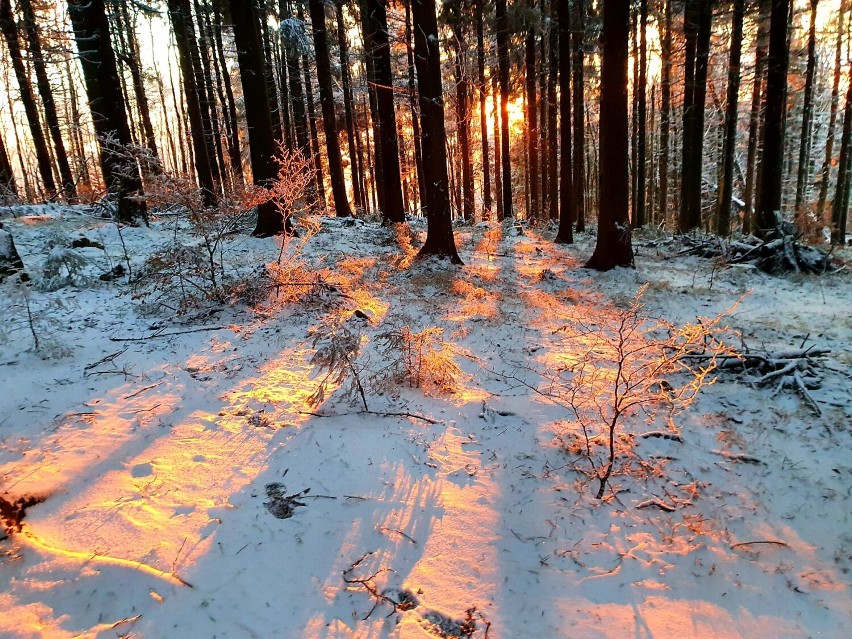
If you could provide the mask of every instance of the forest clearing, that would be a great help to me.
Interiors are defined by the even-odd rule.
[[[636,268],[599,273],[581,268],[595,238],[582,232],[572,248],[551,244],[553,230],[484,223],[456,230],[463,267],[410,259],[425,233],[417,223],[402,241],[379,223],[331,218],[297,223],[301,239],[228,237],[223,254],[234,305],[196,301],[180,311],[181,287],[99,281],[129,254],[133,274],[191,228],[182,216],[157,217],[149,227],[119,227],[77,209],[51,206],[17,210],[4,220],[33,279],[43,281],[42,258],[77,239],[80,266],[46,289],[5,282],[0,361],[7,390],[0,399],[0,475],[4,499],[37,498],[20,523],[0,545],[0,636],[547,637],[844,637],[851,631],[849,573],[852,566],[850,431],[850,274],[842,262],[825,275],[769,276],[754,268],[683,254],[683,240],[648,230],[635,236]],[[578,346],[559,332],[563,327],[621,318],[644,286],[644,314],[679,326],[723,313],[735,351],[772,356],[812,350],[809,398],[756,370],[718,369],[687,410],[669,420],[666,411],[631,412],[619,427],[616,469],[601,500],[590,463],[603,457],[602,424],[590,421],[591,451],[584,448],[576,416],[547,397],[547,375]],[[394,378],[387,336],[406,329],[435,338],[421,343],[417,385],[409,370]],[[352,367],[338,377],[310,359],[346,330]]]

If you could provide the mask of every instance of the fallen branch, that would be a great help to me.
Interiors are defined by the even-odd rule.
[[[361,585],[374,599],[374,605],[362,619],[362,621],[366,621],[381,603],[389,603],[392,607],[392,611],[386,616],[389,617],[395,613],[399,607],[400,603],[379,592],[373,580],[379,575],[385,572],[395,572],[391,569],[387,568],[382,568],[367,577],[352,577],[352,572],[368,557],[374,554],[373,551],[369,551],[356,561],[347,569],[343,571],[342,577],[344,582],[351,585],[356,584]]]
[[[181,331],[175,331],[166,333],[158,332],[143,337],[129,338],[125,338],[109,337],[110,341],[117,342],[125,342],[146,341],[157,338],[189,334],[198,332],[222,330],[230,328],[229,326],[213,326],[209,327],[203,327]]]
[[[368,410],[362,410],[350,413],[327,414],[310,411],[299,411],[299,414],[312,416],[320,418],[326,418],[345,417],[355,415],[370,415],[382,417],[400,417],[416,419],[423,421],[430,424],[438,424],[442,422],[417,414],[406,412],[387,412]]]
[[[657,508],[665,512],[673,512],[677,509],[675,507],[657,498],[652,498],[642,502],[635,507],[638,509],[643,509],[652,507]]]
[[[756,540],[754,541],[742,542],[731,545],[730,547],[732,550],[746,546],[762,544],[782,546],[785,547],[790,547],[786,542],[774,540]]]

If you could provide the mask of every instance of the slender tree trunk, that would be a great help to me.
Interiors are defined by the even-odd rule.
[[[205,205],[212,206],[216,203],[216,189],[206,136],[206,129],[202,112],[202,105],[191,50],[195,45],[189,5],[178,0],[168,0],[168,10],[174,33],[178,51],[181,73],[185,90],[185,99],[189,120],[189,126],[194,155],[197,178],[203,194]]]
[[[356,146],[356,134],[354,122],[353,107],[348,46],[348,39],[344,22],[344,0],[335,0],[337,33],[339,44],[341,71],[341,79],[344,103],[344,115],[352,181],[354,206],[358,209],[365,208],[364,198],[361,188],[363,181],[361,174],[361,168],[358,158]],[[365,19],[362,14],[362,27],[366,29]],[[367,35],[365,31],[363,36],[366,48]]]
[[[454,70],[456,78],[456,102],[457,130],[461,168],[461,177],[460,181],[462,206],[462,217],[466,220],[472,220],[474,208],[474,190],[470,146],[470,104],[468,83],[465,67],[465,55],[466,45],[461,22],[463,18],[461,14],[462,3],[458,1],[457,6],[458,15],[453,18],[451,27],[453,35],[451,41],[454,54]]]
[[[477,61],[481,140],[482,149],[481,153],[483,174],[482,187],[484,209],[489,215],[492,207],[489,148],[486,106],[487,94],[487,86],[485,76],[484,18],[483,13],[483,5],[485,0],[474,0],[475,5],[477,29]]]
[[[44,109],[45,117],[53,143],[55,156],[58,167],[64,193],[67,200],[71,202],[76,201],[76,187],[63,140],[54,98],[47,73],[45,60],[42,53],[40,36],[31,0],[19,0],[19,6],[23,14],[23,23],[27,38],[32,65],[35,71],[38,89]]]
[[[659,201],[659,209],[658,216],[661,221],[665,221],[668,213],[670,130],[671,106],[671,69],[672,47],[672,17],[671,0],[665,0],[664,15],[664,22],[661,39],[661,94],[660,117],[660,130]]]
[[[417,107],[417,98],[415,80],[415,68],[413,48],[413,36],[411,22],[411,7],[410,2],[405,2],[405,15],[407,66],[410,111],[412,126],[412,135],[414,142],[415,165],[418,185],[418,194],[426,192],[426,185],[424,181],[423,173],[421,139],[420,120]],[[420,199],[422,207],[424,201]]]
[[[275,160],[276,150],[271,116],[264,64],[264,53],[257,14],[252,3],[245,4],[240,0],[230,0],[235,42],[244,97],[253,183],[266,188],[277,178],[278,170]],[[286,211],[281,211],[275,201],[270,200],[259,205],[257,223],[253,235],[259,237],[267,237],[285,232],[292,232],[292,225]]]
[[[461,264],[454,242],[449,197],[449,182],[447,172],[446,138],[440,56],[438,46],[438,29],[435,6],[435,0],[411,0],[412,7],[415,45],[414,55],[417,72],[422,131],[423,165],[427,190],[420,197],[426,203],[427,223],[427,239],[417,256],[435,255],[449,258],[452,263]]]
[[[376,93],[379,130],[379,137],[376,142],[382,149],[380,154],[382,183],[376,185],[383,193],[383,218],[388,224],[405,223],[405,212],[403,202],[393,90],[393,77],[392,72],[386,8],[386,0],[365,0],[364,7],[366,15],[362,16],[366,30],[365,45],[371,58],[376,81],[375,89]]]
[[[239,137],[239,127],[237,117],[236,107],[229,70],[225,59],[222,38],[222,16],[218,8],[218,2],[213,2],[214,16],[214,33],[215,53],[220,68],[225,92],[227,108],[226,117],[229,123],[228,129],[229,133],[228,146],[231,168],[240,183],[244,181],[244,175]]]
[[[635,228],[645,226],[646,220],[646,128],[647,106],[646,90],[647,78],[646,74],[647,66],[647,19],[648,13],[647,0],[640,0],[640,8],[638,28],[639,32],[639,73],[637,91],[637,194],[634,223]]]
[[[756,43],[754,81],[753,81],[746,169],[746,184],[743,198],[745,203],[744,211],[743,232],[750,233],[754,222],[755,200],[755,185],[757,178],[756,166],[757,162],[761,108],[763,100],[763,83],[768,45],[768,17],[770,13],[771,0],[760,0],[758,15],[759,22]]]
[[[2,136],[0,136],[0,197],[5,201],[9,198],[18,198],[17,187],[13,169],[7,153],[5,144]]]
[[[555,239],[556,243],[573,244],[573,170],[571,161],[572,151],[571,104],[571,88],[570,84],[572,71],[571,56],[570,8],[567,2],[559,2],[557,15],[558,19],[558,37],[560,95],[559,100],[560,122],[560,144],[561,150],[559,180],[559,227]]]
[[[338,217],[350,217],[351,213],[347,195],[338,136],[328,44],[324,5],[322,0],[308,0],[312,24],[316,61],[316,73],[319,84],[320,100],[323,117],[323,126],[325,133],[327,154],[335,212]]]
[[[296,142],[300,153],[305,160],[310,160],[311,155],[305,102],[301,76],[301,71],[298,48],[300,38],[305,34],[300,29],[301,23],[293,20],[288,1],[279,0],[279,12],[283,18],[281,31],[280,44],[284,58],[288,67],[287,74],[289,85],[289,93],[292,102],[293,120]]]
[[[629,182],[628,115],[627,92],[629,30],[630,17],[630,0],[607,0],[603,6],[603,28],[601,36],[602,62],[601,75],[600,132],[600,181],[607,186],[601,190],[598,217],[598,233],[595,251],[585,266],[598,270],[609,270],[617,266],[633,266],[633,256],[629,218]]]
[[[551,23],[549,37],[549,70],[547,82],[547,112],[548,146],[547,166],[549,191],[548,196],[548,218],[555,221],[559,219],[559,163],[558,159],[559,131],[557,124],[557,117],[559,105],[557,99],[557,91],[559,67],[559,37],[558,16],[560,0],[551,0],[550,7]]]
[[[760,194],[756,217],[756,230],[759,235],[764,236],[778,225],[781,206],[783,163],[785,105],[788,58],[787,40],[788,16],[790,5],[789,0],[773,0],[772,4],[767,65],[766,101],[763,137],[763,154],[760,171]]]
[[[801,134],[799,153],[795,205],[795,221],[799,228],[804,230],[807,219],[805,208],[805,198],[810,178],[811,144],[813,117],[813,91],[816,67],[816,24],[818,0],[810,0],[810,21],[808,45],[808,59],[807,63]]]
[[[495,174],[494,179],[497,220],[502,221],[504,217],[503,210],[502,183],[502,147],[500,119],[500,106],[499,97],[500,93],[498,75],[492,66],[491,74],[492,82],[493,125],[495,139],[495,163],[494,161]]]
[[[726,110],[725,117],[725,136],[723,156],[723,170],[719,192],[717,219],[717,233],[721,236],[730,235],[732,192],[733,194],[733,177],[736,141],[740,79],[740,66],[745,6],[745,0],[733,0],[733,7]]]
[[[846,244],[846,235],[850,194],[852,190],[852,67],[850,67],[849,82],[849,87],[847,91],[841,142],[837,181],[832,210],[831,244],[843,246]]]
[[[500,101],[502,181],[501,193],[503,202],[502,209],[503,218],[513,218],[512,187],[508,109],[509,91],[509,29],[506,0],[496,0],[496,35],[498,55],[498,71],[500,90]]]
[[[536,91],[536,38],[535,29],[530,28],[527,33],[525,44],[526,82],[526,114],[527,124],[526,128],[528,147],[528,166],[530,207],[527,212],[528,217],[541,218],[542,214],[539,204],[539,179],[538,170],[539,166],[538,129],[538,111]]]
[[[82,68],[94,126],[100,148],[100,163],[106,186],[117,195],[118,203],[117,218],[122,222],[133,223],[140,218],[147,219],[147,209],[143,199],[141,177],[135,162],[128,162],[125,150],[131,139],[124,102],[121,96],[116,62],[109,36],[109,25],[103,0],[86,0],[82,3],[68,1],[68,7]]]
[[[282,112],[274,70],[274,62],[265,5],[261,4],[256,10],[259,21],[264,63],[263,67],[266,86],[266,92],[269,102],[268,106],[273,129],[274,141],[279,142],[285,142],[282,120]]]
[[[585,177],[585,116],[584,85],[584,59],[583,42],[585,34],[585,0],[575,0],[574,5],[572,32],[573,52],[573,82],[572,86],[573,94],[573,171],[574,215],[577,232],[585,231],[585,192],[586,188]]]
[[[839,101],[840,84],[842,65],[842,45],[844,37],[844,30],[846,7],[846,0],[841,0],[838,10],[837,29],[837,39],[836,44],[834,73],[828,129],[826,138],[825,155],[821,170],[820,188],[816,216],[817,220],[821,223],[825,221],[825,206],[827,198],[829,180],[835,140],[835,132]]]
[[[219,116],[218,114],[210,55],[210,48],[203,19],[203,12],[198,0],[194,0],[194,4],[198,27],[198,48],[200,59],[199,67],[201,80],[199,88],[205,107],[203,114],[207,119],[208,151],[215,160],[212,164],[214,169],[214,179],[224,183],[226,173]]]
[[[38,109],[28,73],[25,66],[21,51],[16,20],[9,0],[0,0],[0,29],[3,33],[19,87],[21,101],[24,107],[30,130],[30,135],[36,155],[39,171],[46,196],[52,199],[56,194],[56,186],[52,171],[52,163],[45,136],[40,122]]]

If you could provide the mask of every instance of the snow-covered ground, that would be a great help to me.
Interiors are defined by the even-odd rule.
[[[296,240],[284,247],[284,263],[306,266],[289,285],[252,304],[203,304],[179,311],[180,286],[149,278],[148,288],[97,279],[129,257],[134,277],[143,277],[144,259],[186,233],[184,221],[168,215],[144,227],[122,229],[77,209],[17,208],[3,219],[35,284],[27,288],[8,280],[0,286],[0,498],[44,498],[27,509],[21,528],[0,543],[0,635],[11,637],[458,637],[852,637],[852,378],[852,288],[848,269],[821,277],[775,277],[678,253],[677,241],[647,233],[636,236],[637,268],[600,274],[581,268],[595,241],[584,234],[574,247],[553,246],[548,231],[519,234],[487,224],[457,231],[462,267],[417,261],[379,224],[327,220],[300,251]],[[760,387],[733,373],[722,374],[673,425],[681,440],[638,436],[654,427],[638,414],[625,423],[622,440],[632,448],[629,467],[615,476],[602,501],[585,459],[569,446],[578,427],[568,412],[528,387],[572,346],[557,329],[581,320],[617,315],[645,284],[647,313],[680,323],[717,315],[750,291],[725,321],[742,335],[733,346],[771,353],[811,347],[831,350],[812,364],[820,379],[808,402],[795,388]],[[436,358],[446,388],[398,384],[379,375],[393,352],[382,349],[408,325],[413,333],[435,327],[461,371]],[[224,240],[227,275],[246,279],[279,260],[281,241],[234,234]],[[315,349],[327,346],[332,332],[350,345],[351,368],[340,384],[310,363]],[[62,267],[47,287],[41,273],[47,257],[71,259],[62,247],[82,236],[105,247],[78,247],[80,273],[66,286]],[[325,381],[325,395],[318,404],[308,401]],[[365,393],[352,386],[354,368]]]

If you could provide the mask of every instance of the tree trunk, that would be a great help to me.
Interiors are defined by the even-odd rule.
[[[639,28],[639,75],[636,90],[638,94],[637,101],[637,196],[633,226],[642,227],[646,222],[646,121],[647,104],[646,91],[647,78],[646,74],[647,68],[647,19],[648,13],[647,0],[640,0]]]
[[[848,210],[852,185],[852,66],[850,69],[849,86],[846,97],[838,172],[835,195],[832,210],[831,244],[843,246],[846,244],[846,234]]]
[[[365,14],[362,18],[366,29],[365,45],[368,49],[367,55],[371,56],[376,83],[375,89],[376,93],[379,130],[379,138],[375,143],[381,147],[380,157],[382,182],[376,185],[384,194],[381,199],[385,205],[382,211],[385,222],[393,224],[405,222],[405,212],[403,202],[393,90],[393,77],[392,72],[386,8],[386,0],[365,0]]]
[[[147,209],[142,197],[142,183],[136,162],[128,158],[125,149],[132,142],[124,102],[121,95],[115,58],[109,36],[109,25],[103,0],[86,0],[80,3],[69,1],[68,7],[83,72],[92,118],[100,149],[100,163],[105,183],[111,192],[117,195],[118,202],[117,219],[127,223],[133,223],[140,218],[146,219]]]
[[[461,0],[457,0],[451,4],[444,7],[453,7],[454,14],[450,21],[452,30],[451,47],[454,54],[453,66],[455,75],[457,132],[461,167],[460,185],[462,209],[462,217],[469,221],[473,219],[474,203],[474,190],[470,146],[470,104],[468,83],[465,67],[465,55],[466,47],[462,23],[463,17],[461,12],[463,4]]]
[[[274,70],[274,62],[265,3],[255,4],[255,11],[259,20],[263,57],[264,80],[266,84],[266,92],[275,143],[285,142],[281,105],[279,101],[278,92]]]
[[[825,155],[821,170],[820,189],[816,215],[817,220],[821,223],[825,221],[825,210],[835,138],[835,132],[839,101],[839,92],[842,64],[842,47],[844,35],[844,27],[846,7],[846,0],[841,0],[838,10],[837,29],[837,35],[833,84],[828,129],[826,138]]]
[[[213,2],[214,14],[214,35],[215,53],[221,73],[226,97],[227,108],[226,117],[229,123],[228,128],[229,132],[228,147],[231,168],[240,183],[244,181],[244,176],[239,137],[239,128],[236,110],[236,103],[234,98],[230,75],[224,55],[224,49],[222,39],[222,16],[218,8],[218,2]]]
[[[36,155],[39,171],[47,198],[53,198],[56,194],[56,186],[52,171],[52,163],[45,136],[40,122],[38,109],[28,73],[25,67],[21,51],[16,20],[9,0],[0,0],[0,29],[3,33],[7,46],[20,91],[20,99],[23,104],[30,130],[30,135]]]
[[[412,125],[412,135],[414,143],[415,166],[417,175],[418,193],[422,195],[426,190],[423,174],[420,120],[418,113],[415,77],[415,67],[413,49],[413,36],[411,22],[411,7],[410,2],[405,2],[405,29],[407,64],[407,72],[409,95],[410,114]]]
[[[559,0],[551,0],[550,7],[551,22],[549,37],[549,70],[547,82],[547,113],[548,145],[547,168],[548,174],[548,219],[555,221],[559,219],[559,163],[558,159],[559,131],[557,124],[558,105],[557,96],[557,91],[559,67],[559,33],[558,18],[559,6],[563,3]]]
[[[447,169],[446,138],[440,56],[438,45],[438,29],[434,0],[411,0],[412,5],[415,46],[414,55],[417,72],[421,118],[424,179],[427,185],[427,191],[421,194],[422,201],[426,203],[427,225],[427,240],[418,253],[419,257],[434,255],[449,258],[452,263],[461,264],[455,245],[452,228]]]
[[[243,90],[253,181],[256,186],[268,187],[277,177],[277,166],[275,160],[276,148],[270,111],[264,63],[264,54],[258,19],[253,4],[235,0],[230,0],[235,42],[237,50],[240,75]],[[259,205],[257,223],[253,235],[259,237],[267,237],[293,231],[289,217],[282,212],[274,201],[270,200]]]
[[[3,198],[3,201],[7,201],[9,197],[18,198],[17,188],[13,169],[7,153],[4,141],[2,136],[0,136],[0,198]]]
[[[723,170],[719,192],[717,219],[717,234],[721,236],[729,236],[731,229],[731,207],[733,188],[733,177],[736,141],[740,79],[740,66],[743,31],[743,23],[745,8],[745,0],[734,0],[732,19],[726,110],[725,117],[725,135],[723,155]]]
[[[62,136],[60,125],[52,90],[47,73],[45,60],[42,53],[40,36],[31,0],[19,0],[19,6],[23,14],[24,29],[27,35],[28,46],[32,65],[35,71],[38,89],[44,109],[45,117],[53,143],[54,153],[66,199],[70,202],[76,201],[76,187]]]
[[[316,60],[316,73],[319,84],[320,100],[323,118],[323,127],[325,132],[327,155],[335,212],[338,217],[350,217],[351,213],[347,195],[339,142],[337,133],[336,114],[328,46],[324,4],[322,0],[309,0],[309,8],[311,17]]]
[[[224,183],[225,175],[225,165],[220,124],[213,85],[214,85],[210,54],[210,48],[203,19],[202,10],[198,0],[194,0],[194,5],[198,26],[198,49],[200,58],[199,69],[201,82],[199,89],[202,100],[203,114],[207,121],[208,153],[216,159],[212,164],[214,180]]]
[[[361,187],[363,183],[362,174],[356,147],[356,135],[353,111],[353,105],[348,48],[348,39],[344,23],[343,0],[335,0],[337,32],[339,44],[341,71],[341,77],[344,105],[344,115],[352,181],[354,206],[358,209],[366,208]],[[367,35],[365,30],[363,37],[366,48]],[[366,30],[366,24],[362,15],[362,27]]]
[[[530,208],[527,212],[528,217],[541,218],[542,214],[539,205],[539,182],[538,113],[536,90],[536,54],[535,50],[536,40],[535,29],[531,28],[527,33],[525,44],[526,82],[526,108],[528,152],[528,167],[530,203]]]
[[[559,96],[560,128],[560,145],[561,149],[559,179],[559,227],[555,239],[556,243],[573,244],[573,171],[571,162],[572,150],[571,103],[571,88],[570,84],[572,71],[571,54],[570,8],[567,2],[559,2],[557,11],[558,25],[559,76],[560,86]]]
[[[477,29],[477,57],[478,89],[479,93],[482,166],[483,173],[482,188],[484,208],[489,215],[492,207],[490,165],[486,106],[487,88],[485,77],[484,19],[483,14],[483,5],[485,0],[474,0],[475,5]]]
[[[754,78],[753,82],[746,169],[746,184],[743,198],[745,203],[743,226],[743,233],[750,233],[752,229],[755,208],[754,195],[756,191],[755,184],[757,177],[756,165],[757,161],[761,110],[763,99],[764,73],[768,48],[768,21],[771,0],[760,0],[758,15],[759,22],[756,43]]]
[[[573,145],[573,178],[572,183],[575,202],[574,207],[574,215],[577,232],[585,231],[585,112],[584,89],[584,57],[583,44],[585,33],[585,0],[575,0],[574,7],[572,31],[573,53]]]
[[[189,125],[195,161],[195,165],[198,182],[203,194],[205,206],[213,206],[216,202],[216,190],[206,137],[206,128],[203,122],[201,98],[194,67],[191,49],[195,47],[194,36],[188,3],[183,3],[179,0],[168,0],[168,10],[174,33],[178,51],[181,74],[183,81],[186,106],[189,118]]]
[[[598,232],[595,250],[586,267],[603,271],[619,266],[633,266],[633,254],[628,216],[629,206],[629,185],[628,166],[629,162],[627,85],[630,0],[607,0],[603,6],[603,28],[601,36],[602,61],[601,74],[600,133],[600,181],[607,186],[601,189],[598,218]]]
[[[816,24],[818,0],[810,0],[810,23],[808,45],[808,59],[807,63],[800,145],[798,157],[798,165],[795,207],[795,220],[800,229],[804,230],[807,219],[805,208],[805,198],[810,178],[810,159],[813,116],[813,91],[816,67]]]
[[[500,93],[498,77],[499,73],[498,74],[492,66],[491,73],[492,83],[493,125],[493,129],[495,137],[495,156],[494,167],[495,171],[494,180],[497,220],[502,221],[504,216],[503,211],[502,184],[502,150],[499,97]]]
[[[498,71],[500,90],[500,112],[502,179],[502,217],[507,218],[513,217],[512,186],[510,148],[508,107],[509,93],[509,29],[506,0],[496,0],[496,35],[498,55]]]
[[[790,5],[789,0],[773,0],[772,4],[767,63],[766,98],[763,138],[763,154],[760,171],[760,193],[755,223],[757,235],[764,236],[778,225],[781,207],[784,137],[785,101],[788,59],[787,41],[788,17]]]
[[[671,69],[672,47],[672,17],[671,0],[665,0],[664,15],[664,25],[661,40],[661,51],[660,55],[661,69],[660,137],[659,194],[659,207],[658,216],[661,221],[665,221],[668,213],[670,129],[671,107]]]

